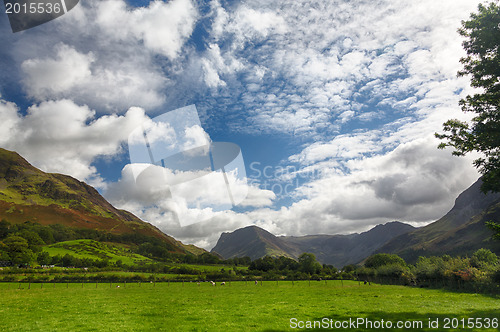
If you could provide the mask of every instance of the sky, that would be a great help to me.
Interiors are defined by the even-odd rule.
[[[477,7],[479,0],[370,1],[288,0],[209,1],[81,0],[77,6],[56,20],[13,34],[4,8],[0,16],[0,147],[13,150],[44,171],[68,174],[93,186],[116,207],[128,210],[179,240],[211,250],[222,233],[255,224],[277,235],[342,234],[364,231],[376,225],[396,220],[421,226],[436,220],[452,208],[455,198],[480,177],[472,165],[473,156],[454,158],[449,150],[437,150],[438,141],[434,136],[448,118],[469,119],[471,115],[462,113],[457,102],[472,91],[467,77],[458,77],[463,38],[456,31]],[[232,209],[219,209],[206,203],[226,197],[224,182],[212,171],[174,189],[158,179],[157,173],[140,172],[130,153],[130,135],[142,124],[159,127],[156,118],[187,106],[195,107],[199,119],[182,134],[200,147],[206,142],[230,142],[241,148],[241,164],[224,173],[234,195],[244,193]],[[165,133],[174,133],[168,124],[157,138],[167,143]],[[138,185],[138,174],[142,174],[149,186]]]

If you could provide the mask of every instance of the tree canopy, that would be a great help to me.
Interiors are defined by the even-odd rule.
[[[479,4],[477,13],[472,13],[469,20],[462,22],[462,26],[458,31],[465,39],[463,46],[467,55],[460,60],[464,69],[458,72],[459,76],[470,76],[472,87],[477,88],[477,93],[467,96],[458,103],[463,111],[475,113],[474,117],[468,122],[452,119],[443,124],[444,134],[435,133],[436,137],[445,141],[440,144],[439,148],[443,149],[448,146],[455,148],[452,154],[462,156],[473,151],[479,152],[481,156],[473,162],[474,166],[479,169],[483,181],[481,189],[484,193],[491,192],[500,192],[500,50],[500,7],[497,0],[487,5]],[[495,238],[500,238],[500,224],[491,221],[486,224],[495,232]]]
[[[487,5],[479,4],[477,13],[472,13],[469,20],[462,22],[462,26],[458,31],[466,40],[462,43],[467,55],[460,60],[464,69],[458,72],[458,76],[469,76],[471,80],[471,86],[477,89],[475,95],[469,95],[458,103],[463,111],[475,113],[474,117],[468,122],[452,119],[443,124],[444,134],[436,133],[436,137],[445,140],[438,147],[442,149],[449,146],[454,148],[453,155],[462,156],[473,151],[481,152],[481,156],[474,161],[474,166],[478,168],[482,175],[483,182],[482,187],[483,192],[500,192],[500,115],[499,111],[500,95],[500,10],[497,0]]]

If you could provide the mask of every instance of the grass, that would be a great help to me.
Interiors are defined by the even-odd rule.
[[[123,247],[109,244],[105,244],[94,240],[74,240],[70,241],[65,241],[43,247],[43,251],[47,252],[52,256],[59,255],[63,256],[68,254],[78,258],[103,259],[107,259],[112,262],[115,262],[121,260],[123,264],[132,265],[142,262],[151,262],[150,259],[138,254],[133,253]]]
[[[101,331],[222,331],[275,331],[290,330],[290,318],[296,318],[301,321],[320,320],[325,317],[340,321],[363,317],[372,320],[421,320],[424,324],[424,330],[437,331],[427,328],[428,319],[439,319],[441,331],[444,318],[499,318],[500,302],[497,297],[397,286],[364,285],[349,281],[341,281],[313,282],[280,282],[265,281],[257,286],[252,282],[233,282],[224,286],[213,287],[206,283],[169,283],[118,284],[111,284],[72,284],[38,284],[24,284],[10,283],[0,284],[0,329],[8,331]]]

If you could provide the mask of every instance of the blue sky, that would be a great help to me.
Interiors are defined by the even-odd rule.
[[[458,100],[470,92],[467,78],[456,78],[463,42],[456,30],[477,6],[478,1],[326,1],[199,1],[183,0],[161,1],[81,0],[79,5],[61,18],[24,32],[12,34],[6,14],[0,16],[0,118],[0,147],[15,150],[44,171],[66,173],[93,185],[116,206],[127,209],[183,241],[211,249],[221,233],[254,223],[276,234],[298,235],[363,231],[379,223],[397,220],[422,225],[438,218],[452,207],[455,197],[479,177],[469,158],[453,158],[448,151],[438,151],[434,134],[448,118],[468,119],[457,107]],[[163,193],[136,187],[126,139],[137,125],[162,113],[195,104],[203,127],[213,142],[234,142],[241,147],[249,185],[247,199],[230,211],[218,212],[172,204]],[[172,208],[186,217],[201,221],[183,228],[171,214]],[[209,195],[200,188],[183,188],[187,199]]]

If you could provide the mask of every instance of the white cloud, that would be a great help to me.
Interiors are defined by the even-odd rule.
[[[48,101],[29,107],[25,116],[21,115],[19,111],[13,103],[8,103],[2,100],[0,104],[0,116],[3,120],[0,135],[0,141],[3,147],[14,150],[19,153],[35,166],[47,172],[57,172],[74,176],[78,179],[87,181],[94,185],[101,186],[105,185],[96,170],[91,164],[98,158],[116,156],[122,152],[121,146],[137,123],[146,119],[144,110],[137,108],[131,108],[122,116],[114,115],[95,117],[95,112],[85,106],[80,106],[69,100]]]
[[[86,104],[100,112],[119,112],[132,106],[138,106],[148,109],[154,109],[166,102],[165,89],[175,84],[170,80],[177,75],[184,60],[189,52],[185,44],[190,37],[198,18],[198,11],[191,0],[153,1],[146,7],[135,8],[127,6],[125,1],[119,0],[98,1],[92,0],[80,4],[63,17],[49,24],[43,25],[27,33],[18,35],[19,40],[6,51],[19,66],[25,75],[23,80],[24,88],[28,95],[39,102],[52,99],[70,99],[80,104]]]
[[[271,205],[275,196],[273,192],[248,185],[246,179],[242,179],[236,171],[226,172],[225,179],[221,172],[201,171],[175,172],[163,167],[150,166],[144,173],[144,167],[140,169],[143,173],[137,178],[138,170],[134,169],[140,165],[126,165],[122,171],[122,177],[118,182],[110,184],[104,195],[116,206],[128,210],[165,229],[172,228],[174,231],[181,226],[197,223],[208,220],[228,214],[238,215],[229,211],[232,207],[232,199],[238,205],[246,207],[261,207]]]
[[[219,2],[213,4],[212,48],[216,49],[225,62],[237,61],[244,66],[234,69],[248,78],[231,85],[243,84],[242,98],[249,113],[248,124],[234,123],[237,130],[251,132],[268,132],[316,137],[317,133],[338,133],[346,125],[354,120],[364,122],[393,121],[392,114],[373,108],[369,116],[349,117],[351,113],[378,105],[396,109],[420,107],[407,102],[416,95],[436,107],[444,104],[453,105],[439,95],[440,91],[435,91],[436,98],[430,99],[427,92],[435,89],[435,83],[443,82],[446,96],[458,89],[467,87],[467,82],[456,78],[456,72],[459,67],[459,57],[464,54],[461,45],[461,38],[456,31],[460,24],[477,5],[474,1],[447,1],[439,4],[449,9],[445,13],[441,10],[429,11],[421,8],[435,8],[437,4],[429,0],[422,2],[403,1],[398,3],[383,1],[364,2],[353,5],[347,2],[339,2],[334,5],[327,1],[286,1],[274,2],[252,1],[223,8]],[[224,78],[223,69],[211,65],[209,86],[223,86],[231,92],[231,86]],[[257,79],[256,72],[269,73]],[[307,114],[307,122],[300,115],[301,111]],[[263,34],[259,34],[257,27],[262,27]],[[274,22],[274,27],[268,28],[269,22]]]
[[[109,0],[96,2],[95,6],[91,13],[96,16],[95,20],[101,29],[102,33],[118,41],[128,41],[132,38],[143,42],[145,47],[156,53],[164,55],[171,59],[176,58],[181,50],[186,40],[191,34],[193,30],[195,21],[198,15],[196,9],[190,0],[176,0],[167,2],[159,1],[152,1],[149,6],[132,9],[126,6],[124,1]]]
[[[376,224],[394,220],[413,222],[427,222],[435,220],[444,215],[451,207],[456,197],[478,178],[478,173],[471,165],[471,158],[460,159],[452,156],[449,152],[436,149],[436,140],[430,137],[399,145],[395,150],[384,155],[348,160],[344,166],[350,171],[346,175],[344,171],[322,173],[321,177],[297,189],[304,199],[278,211],[266,210],[254,211],[252,215],[258,216],[286,234],[301,235],[323,233],[333,234],[337,233],[363,230]]]
[[[455,197],[478,176],[468,159],[452,158],[448,151],[436,151],[437,142],[430,137],[447,118],[468,118],[458,113],[457,101],[469,91],[467,79],[455,77],[463,49],[456,29],[480,1],[376,1],[366,2],[289,0],[274,2],[255,0],[231,4],[211,1],[211,10],[203,24],[212,24],[202,42],[194,41],[207,48],[201,51],[188,42],[200,17],[194,2],[188,0],[152,1],[147,7],[131,8],[123,0],[105,1],[90,0],[82,3],[64,17],[18,36],[4,51],[26,76],[23,82],[24,91],[37,102],[24,114],[12,103],[0,99],[0,144],[19,152],[43,170],[63,172],[105,187],[92,163],[101,156],[117,156],[128,133],[139,123],[150,120],[138,106],[148,110],[181,106],[202,91],[203,101],[213,100],[214,110],[208,117],[240,133],[272,133],[292,138],[291,145],[300,146],[285,163],[300,165],[301,169],[287,175],[290,181],[304,173],[320,174],[291,194],[296,203],[273,211],[274,193],[251,186],[246,199],[241,205],[256,208],[247,212],[216,212],[202,205],[208,197],[222,203],[223,185],[212,198],[208,192],[211,180],[197,187],[179,186],[186,199],[176,202],[166,199],[170,194],[150,177],[151,186],[136,188],[133,168],[142,165],[126,166],[119,181],[110,185],[105,195],[114,203],[133,212],[182,240],[208,247],[213,246],[220,233],[250,224],[256,224],[276,233],[292,235],[356,231],[394,219],[426,222],[439,217],[450,208]],[[204,140],[202,129],[195,126],[182,133],[188,147],[200,145]],[[193,219],[211,219],[207,222],[180,228],[171,210]],[[166,145],[176,143],[167,126],[158,129],[156,137]],[[99,116],[95,113],[126,111],[123,116]],[[171,100],[181,100],[179,105],[170,105]],[[192,178],[192,174],[172,174]]]
[[[62,93],[70,90],[82,80],[88,79],[91,75],[90,66],[95,59],[92,53],[82,54],[65,44],[59,44],[55,46],[56,54],[56,59],[31,59],[24,61],[21,65],[22,70],[25,72],[26,76],[25,82],[31,95],[42,99],[48,95]]]

